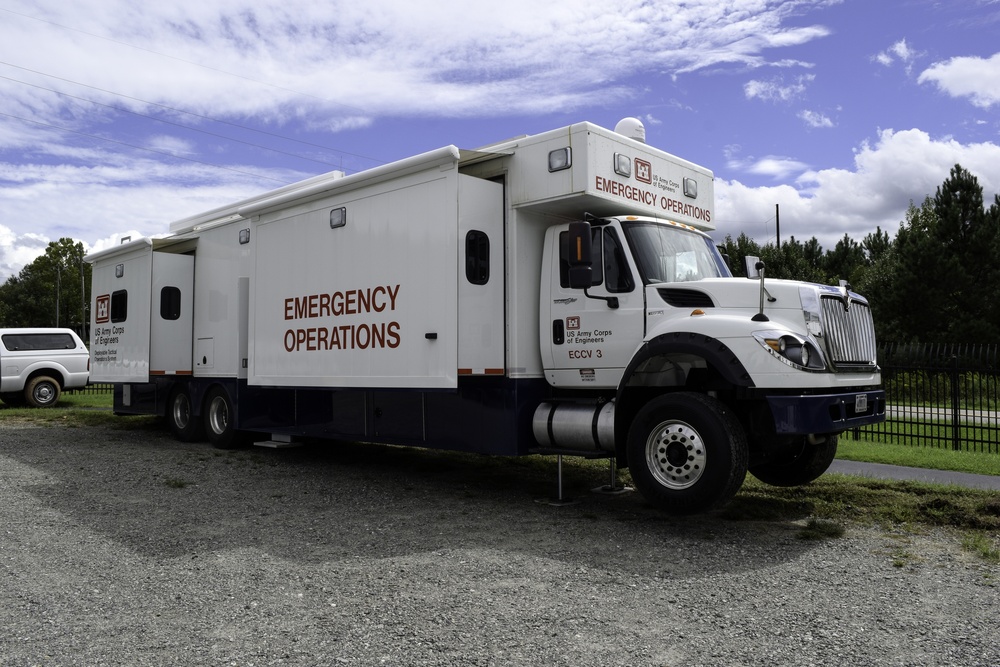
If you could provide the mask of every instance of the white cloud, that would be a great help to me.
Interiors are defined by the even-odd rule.
[[[921,73],[918,78],[918,83],[933,83],[941,90],[954,97],[967,97],[975,106],[987,109],[1000,102],[1000,51],[989,58],[971,57],[956,57],[946,61],[935,63]]]
[[[883,66],[888,67],[898,62],[902,64],[906,72],[910,72],[915,61],[922,53],[916,51],[908,45],[905,38],[903,38],[893,44],[885,50],[872,57],[873,60]]]
[[[770,177],[776,180],[783,180],[795,174],[801,173],[808,168],[806,164],[788,157],[776,156],[767,156],[742,164],[730,163],[730,168],[738,168],[742,171],[753,175]]]
[[[833,121],[828,117],[821,113],[809,110],[803,110],[797,116],[808,126],[814,128],[832,128],[834,125]]]
[[[168,222],[277,186],[267,176],[287,183],[308,175],[270,170],[245,163],[235,150],[225,155],[162,127],[130,125],[125,116],[86,100],[204,127],[209,117],[248,123],[280,132],[285,128],[332,133],[366,128],[386,118],[483,118],[568,112],[634,100],[644,89],[630,80],[636,72],[676,75],[710,69],[809,66],[781,55],[781,49],[806,44],[830,34],[823,25],[801,26],[803,13],[839,0],[729,0],[693,0],[683,3],[624,0],[614,4],[560,0],[509,0],[500,11],[494,3],[393,0],[216,0],[175,0],[169,3],[136,3],[131,0],[76,0],[62,3],[10,0],[0,10],[0,41],[9,55],[0,68],[0,158],[0,214],[12,232],[0,235],[0,281],[18,270],[50,241],[69,235],[92,247],[116,240],[124,229],[149,236],[163,232]],[[184,162],[138,151],[139,146],[193,160]],[[661,123],[659,115],[641,113],[651,127]],[[193,161],[226,163],[226,172]],[[109,146],[96,137],[115,139],[126,145]],[[17,230],[39,229],[40,240]]]
[[[196,153],[196,147],[192,142],[184,140],[174,136],[166,135],[157,135],[149,138],[146,143],[148,148],[156,151],[174,155],[179,155],[192,154]]]
[[[4,226],[0,226],[0,276],[5,280],[42,253],[49,242],[66,236],[82,241],[87,250],[99,249],[106,243],[112,246],[122,235],[155,236],[165,233],[170,222],[275,188],[279,183],[262,178],[256,179],[194,163],[167,164],[147,159],[130,159],[117,155],[110,158],[104,155],[94,167],[37,164],[19,165],[0,162],[0,205]],[[247,167],[247,171],[252,170],[286,183],[306,178],[307,174]],[[27,233],[15,230],[39,230]]]
[[[747,99],[760,99],[766,101],[787,102],[802,96],[808,85],[815,79],[815,75],[808,74],[799,76],[791,83],[786,84],[783,78],[775,78],[769,81],[751,80],[744,85],[744,94]]]
[[[921,130],[912,129],[903,131],[881,130],[876,141],[862,143],[855,153],[853,170],[827,169],[804,172],[796,181],[796,186],[750,187],[738,181],[716,181],[718,238],[730,234],[735,237],[742,231],[762,242],[774,241],[773,217],[775,204],[780,205],[781,237],[785,241],[792,235],[802,242],[815,236],[824,248],[831,249],[845,233],[858,242],[879,226],[891,236],[895,234],[910,202],[918,204],[933,194],[955,164],[960,164],[978,177],[987,205],[992,203],[994,194],[1000,193],[1000,146],[992,143],[962,144],[952,139],[934,139]]]
[[[730,145],[725,147],[723,151],[726,158],[726,165],[728,169],[757,176],[771,177],[775,180],[786,179],[794,175],[800,174],[808,169],[808,165],[792,158],[772,155],[759,158],[741,156],[742,147],[738,145]]]
[[[324,2],[231,0],[209,3],[193,0],[144,5],[140,12],[129,0],[83,0],[42,9],[27,4],[19,14],[8,14],[0,24],[0,39],[23,67],[151,101],[182,99],[200,112],[212,114],[252,114],[281,123],[309,105],[308,115],[360,118],[399,111],[437,114],[475,108],[526,113],[580,106],[597,87],[605,94],[617,93],[613,81],[627,71],[660,70],[681,73],[728,64],[757,67],[767,63],[767,51],[814,41],[830,32],[822,26],[788,27],[783,20],[820,0],[762,4],[756,0],[737,0],[723,4],[710,0],[696,0],[682,5],[626,0],[613,6],[560,0],[544,3],[510,0],[501,11],[485,3],[419,3],[385,0]],[[629,58],[608,57],[608,46],[643,43],[644,48],[629,49]],[[11,85],[7,106],[30,93]],[[59,49],[37,49],[39,43],[59,43]],[[48,81],[21,70],[16,77]]]

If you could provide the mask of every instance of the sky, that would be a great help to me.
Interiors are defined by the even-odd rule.
[[[123,236],[163,236],[170,223],[331,170],[352,173],[447,145],[469,149],[586,120],[611,129],[622,117],[638,117],[646,127],[647,143],[715,171],[717,241],[744,233],[760,243],[816,238],[827,251],[846,235],[859,242],[878,228],[894,237],[910,203],[921,204],[959,163],[978,178],[988,205],[1000,187],[1000,0],[564,0],[495,2],[436,0],[174,0],[164,4],[128,0],[0,0],[0,281],[9,279],[42,253],[49,242],[68,236],[93,251],[116,245]]]

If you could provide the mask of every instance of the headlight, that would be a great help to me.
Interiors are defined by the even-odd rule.
[[[788,332],[774,331],[754,332],[755,339],[776,358],[793,367],[803,370],[818,371],[825,370],[826,366],[818,347],[810,340]]]

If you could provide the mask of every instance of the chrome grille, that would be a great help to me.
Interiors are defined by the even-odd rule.
[[[853,370],[874,368],[876,364],[876,345],[873,320],[869,306],[863,302],[851,300],[849,309],[845,309],[844,303],[840,298],[824,296],[821,298],[822,324],[827,350],[834,366],[838,370]]]

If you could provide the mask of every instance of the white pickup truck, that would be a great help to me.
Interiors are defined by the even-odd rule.
[[[35,407],[50,407],[56,403],[63,389],[71,389],[87,386],[89,379],[89,351],[77,334],[70,329],[54,328],[14,328],[0,330],[0,398],[8,405],[17,406],[26,404]]]

